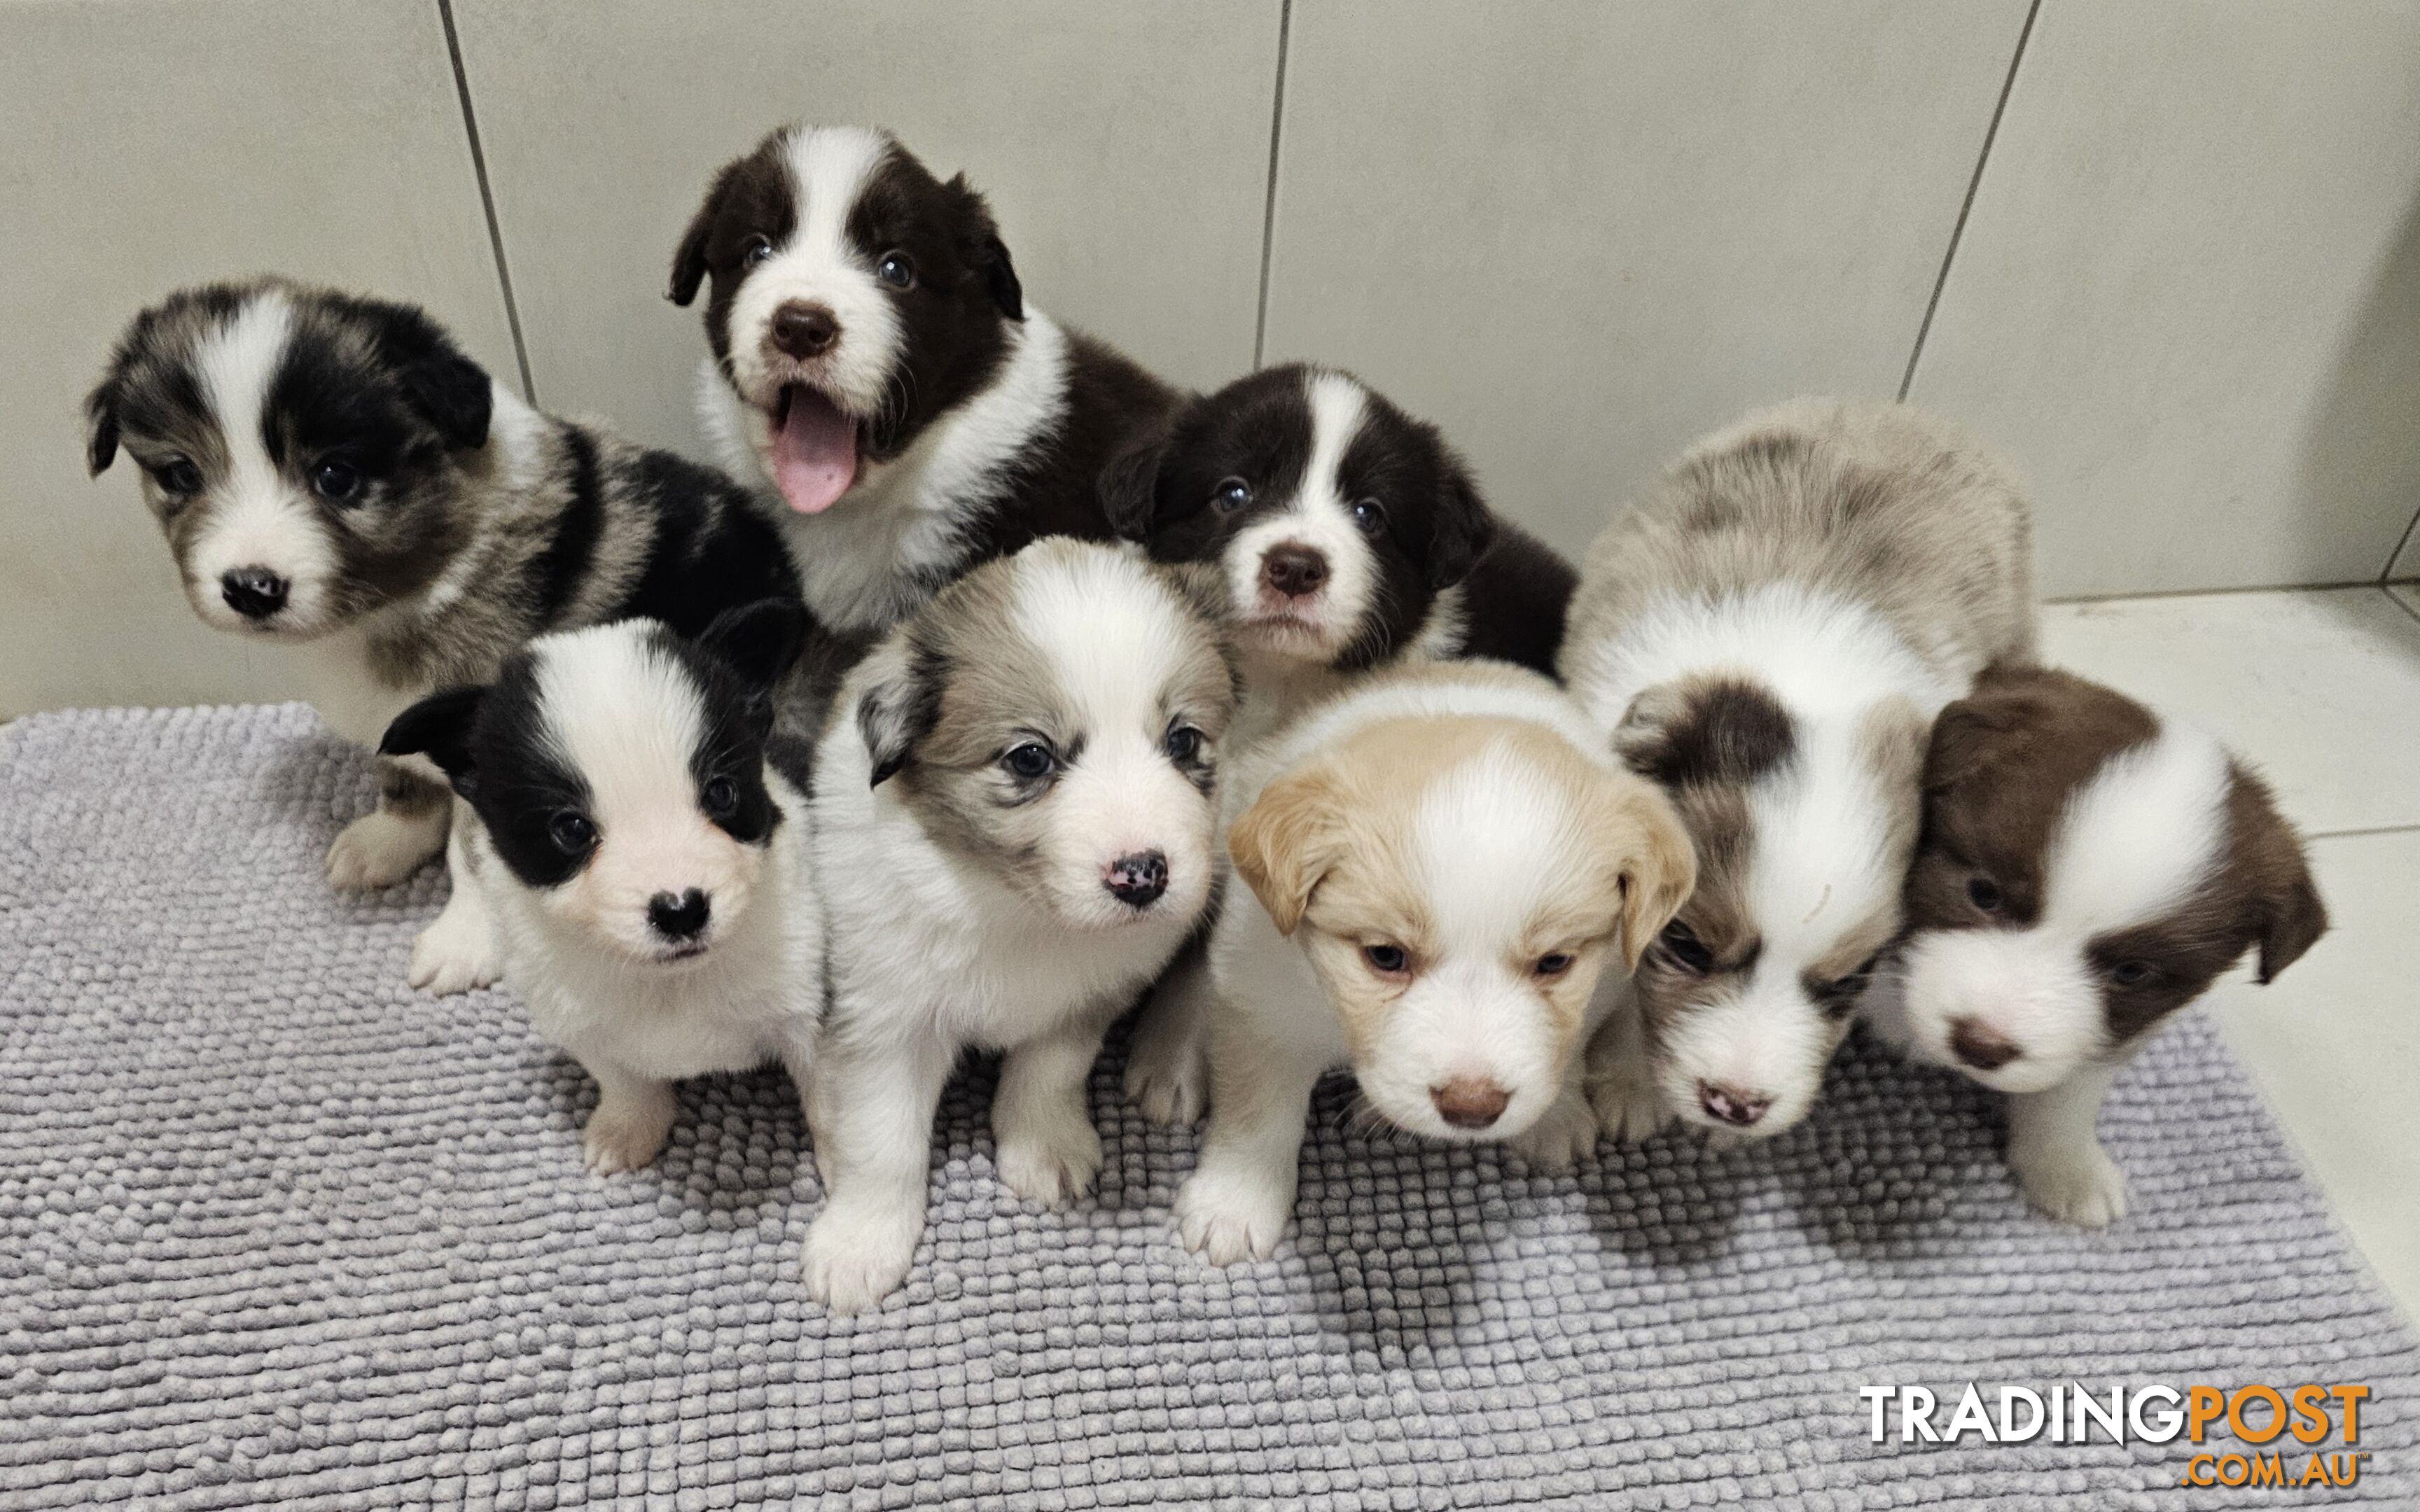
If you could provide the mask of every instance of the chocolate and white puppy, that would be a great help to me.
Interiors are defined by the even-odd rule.
[[[1090,1189],[1103,1154],[1086,1105],[1087,1080],[1107,1027],[1162,969],[1198,923],[1211,891],[1217,752],[1235,702],[1234,680],[1212,616],[1137,548],[1057,538],[978,568],[928,601],[851,673],[817,756],[815,856],[829,890],[833,1001],[808,1113],[828,1202],[807,1235],[803,1265],[808,1291],[840,1312],[870,1307],[904,1279],[923,1227],[932,1123],[946,1078],[967,1047],[1005,1050],[993,1114],[999,1176],[1017,1195],[1058,1205]]]
[[[773,689],[801,650],[807,619],[795,601],[770,600],[720,616],[694,643],[646,619],[543,635],[506,658],[494,686],[443,690],[404,711],[386,733],[382,751],[427,756],[444,771],[470,811],[453,839],[455,888],[483,893],[507,981],[521,995],[540,1033],[577,1058],[598,1083],[600,1096],[582,1135],[588,1166],[603,1174],[639,1168],[655,1159],[677,1114],[673,1081],[780,1059],[803,1088],[823,998],[822,919],[810,879],[805,799],[767,760]]]
[[[1920,822],[1920,772],[1932,717],[1993,661],[2029,659],[2034,639],[2027,509],[2009,474],[1953,428],[1906,408],[1804,400],[1758,415],[1699,444],[1599,538],[1589,556],[1561,658],[1566,679],[1634,770],[1662,782],[1688,825],[1699,860],[1697,891],[1645,960],[1591,1055],[1591,1095],[1608,1130],[1640,1138],[1672,1117],[1727,1136],[1763,1137],[1789,1128],[1807,1112],[1878,955],[1900,930],[1902,887]]]
[[[1595,988],[1602,971],[1627,972],[1688,894],[1695,875],[1688,838],[1663,794],[1619,764],[1583,711],[1542,674],[1474,660],[1383,671],[1306,716],[1264,749],[1234,759],[1228,841],[1243,887],[1232,888],[1212,936],[1211,1118],[1197,1169],[1175,1199],[1185,1242],[1218,1264],[1269,1254],[1291,1217],[1304,1122],[1315,1083],[1329,1070],[1350,1067],[1368,1108],[1403,1130],[1452,1143],[1507,1139],[1535,1163],[1565,1167],[1594,1147],[1598,1127],[1581,1088],[1581,1055],[1597,1022]]]
[[[726,465],[783,500],[811,609],[833,628],[876,633],[970,566],[1048,534],[1108,538],[1095,486],[1101,466],[1133,430],[1171,404],[1173,393],[1132,362],[1031,308],[984,198],[960,176],[942,182],[887,133],[853,127],[785,127],[720,171],[674,256],[670,298],[684,306],[708,286],[704,326],[713,353],[701,371],[701,417]]]
[[[644,614],[693,635],[726,607],[799,593],[782,532],[751,495],[711,471],[535,411],[473,363],[419,309],[273,278],[182,289],[134,317],[87,401],[89,468],[98,475],[125,449],[175,559],[190,603],[207,625],[294,650],[317,706],[337,734],[374,746],[396,713],[435,687],[491,681],[505,656],[538,632]],[[383,762],[379,810],[346,827],[328,853],[329,877],[341,887],[383,887],[409,874],[443,846],[452,802],[433,768]],[[420,963],[415,983],[437,974]]]
[[[2328,925],[2300,842],[2262,782],[2209,736],[2108,688],[2055,670],[1993,669],[1937,720],[1925,767],[1925,826],[1906,888],[1907,936],[1866,1007],[1883,1039],[2010,1096],[2008,1157],[2027,1197],[2050,1216],[2092,1227],[2124,1215],[2125,1178],[2096,1139],[2097,1114],[2115,1075],[2158,1027],[2248,950],[2257,951],[2257,979],[2264,984],[2305,952]]]

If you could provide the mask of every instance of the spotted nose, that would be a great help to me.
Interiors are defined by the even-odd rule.
[[[1952,1022],[1949,1044],[1953,1055],[1964,1065],[1981,1071],[1996,1070],[2021,1056],[2023,1050],[2015,1041],[1978,1019],[1961,1018]]]
[[[1737,1127],[1748,1127],[1759,1121],[1771,1106],[1772,1098],[1766,1094],[1712,1082],[1699,1082],[1699,1104],[1711,1116],[1720,1121]]]
[[[802,360],[820,355],[833,345],[840,333],[840,324],[831,311],[820,303],[791,301],[779,307],[772,317],[770,336],[775,347],[790,357]]]
[[[1263,579],[1269,588],[1288,597],[1305,596],[1319,592],[1329,577],[1329,564],[1322,553],[1311,548],[1291,544],[1273,547],[1264,555]]]
[[[705,892],[693,887],[676,895],[668,891],[656,894],[647,904],[647,917],[651,927],[659,933],[673,940],[690,940],[702,933],[710,918],[710,903]]]
[[[1510,1102],[1511,1093],[1491,1079],[1475,1076],[1457,1076],[1430,1088],[1432,1100],[1441,1118],[1453,1128],[1476,1131],[1491,1127],[1501,1116]]]
[[[1168,865],[1163,852],[1152,850],[1125,856],[1109,864],[1105,872],[1104,885],[1120,902],[1136,908],[1147,907],[1165,892],[1169,877]]]
[[[265,621],[281,610],[288,600],[289,585],[287,579],[266,566],[252,565],[231,569],[224,574],[221,580],[223,600],[235,611],[253,621]]]

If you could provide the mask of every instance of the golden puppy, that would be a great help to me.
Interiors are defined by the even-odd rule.
[[[1269,1254],[1290,1217],[1309,1097],[1323,1072],[1349,1065],[1370,1107],[1404,1130],[1446,1140],[1510,1139],[1534,1161],[1565,1165],[1593,1146],[1597,1126],[1580,1087],[1580,1054],[1595,1026],[1593,988],[1609,958],[1627,970],[1690,893],[1696,871],[1688,836],[1660,791],[1623,770],[1581,710],[1545,678],[1499,663],[1426,664],[1374,677],[1311,712],[1246,762],[1231,793],[1229,849],[1249,893],[1233,888],[1212,937],[1211,1119],[1199,1165],[1174,1210],[1187,1245],[1220,1264]]]

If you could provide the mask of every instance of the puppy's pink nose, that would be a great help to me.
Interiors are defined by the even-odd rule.
[[[774,346],[792,358],[802,360],[821,353],[836,340],[841,330],[835,315],[823,304],[794,301],[782,305],[772,316],[770,335]]]
[[[1949,1043],[1953,1054],[1962,1063],[1977,1070],[1989,1071],[1997,1069],[2021,1056],[2022,1047],[1999,1031],[1975,1018],[1960,1018],[1952,1022]]]
[[[1483,1130],[1497,1122],[1510,1103],[1510,1093],[1489,1078],[1459,1075],[1431,1088],[1432,1101],[1446,1122],[1458,1129]]]
[[[1768,1094],[1709,1082],[1700,1082],[1699,1087],[1699,1103],[1709,1115],[1723,1122],[1739,1127],[1750,1126],[1760,1120],[1770,1107],[1772,1100]]]

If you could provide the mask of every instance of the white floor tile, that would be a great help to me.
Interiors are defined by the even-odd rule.
[[[2308,954],[2264,989],[2240,971],[2220,982],[2204,1003],[2292,1136],[2350,1234],[2410,1319],[2420,1319],[2420,972],[2413,968],[2414,922],[2420,922],[2420,830],[2322,840],[2313,843],[2314,865],[2334,926]]]
[[[2376,587],[2313,592],[2250,593],[2131,599],[2048,606],[2043,615],[2045,658],[2134,695],[2210,729],[2272,778],[2288,815],[2310,833],[2420,825],[2420,623]]]

